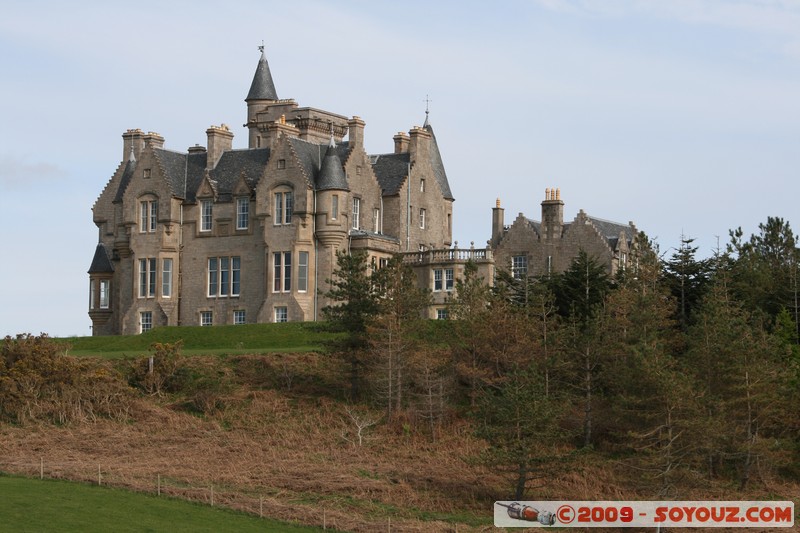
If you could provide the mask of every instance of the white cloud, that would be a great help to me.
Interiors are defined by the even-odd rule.
[[[34,187],[44,181],[49,182],[53,182],[61,180],[66,177],[67,173],[64,169],[52,164],[44,162],[29,162],[17,157],[9,155],[0,155],[0,185],[4,189],[13,190]]]

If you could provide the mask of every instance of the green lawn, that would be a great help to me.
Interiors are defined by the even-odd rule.
[[[218,532],[225,531],[248,532],[308,532],[321,530],[256,517],[224,509],[163,497],[64,481],[28,479],[0,475],[0,532],[103,532]]]
[[[160,327],[140,335],[84,337],[59,338],[55,341],[69,345],[68,354],[82,356],[86,355],[110,358],[118,358],[126,356],[137,356],[147,353],[151,344],[155,342],[172,343],[183,340],[183,354],[227,354],[319,351],[323,349],[325,341],[335,337],[331,333],[324,331],[319,323],[295,323],[234,325],[203,327],[198,326]]]

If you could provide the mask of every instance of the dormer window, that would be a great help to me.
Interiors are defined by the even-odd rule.
[[[213,218],[213,200],[201,200],[201,218],[200,231],[207,232],[212,230]]]
[[[249,225],[249,198],[237,198],[236,204],[237,208],[236,221],[236,230],[244,230],[248,229]]]

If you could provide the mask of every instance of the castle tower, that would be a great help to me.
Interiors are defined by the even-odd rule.
[[[265,54],[263,45],[258,48],[261,52],[261,56],[257,66],[251,86],[246,99],[248,113],[246,126],[249,128],[249,144],[250,148],[257,147],[258,128],[257,127],[257,114],[267,108],[269,103],[277,101],[278,99],[271,73]]]

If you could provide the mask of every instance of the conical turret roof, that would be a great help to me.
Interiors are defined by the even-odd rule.
[[[333,136],[331,136],[330,142],[321,166],[317,183],[317,190],[334,189],[348,189],[348,184],[341,160],[337,152]]]
[[[248,94],[245,101],[256,100],[278,100],[277,94],[263,47],[261,47],[261,56]]]

